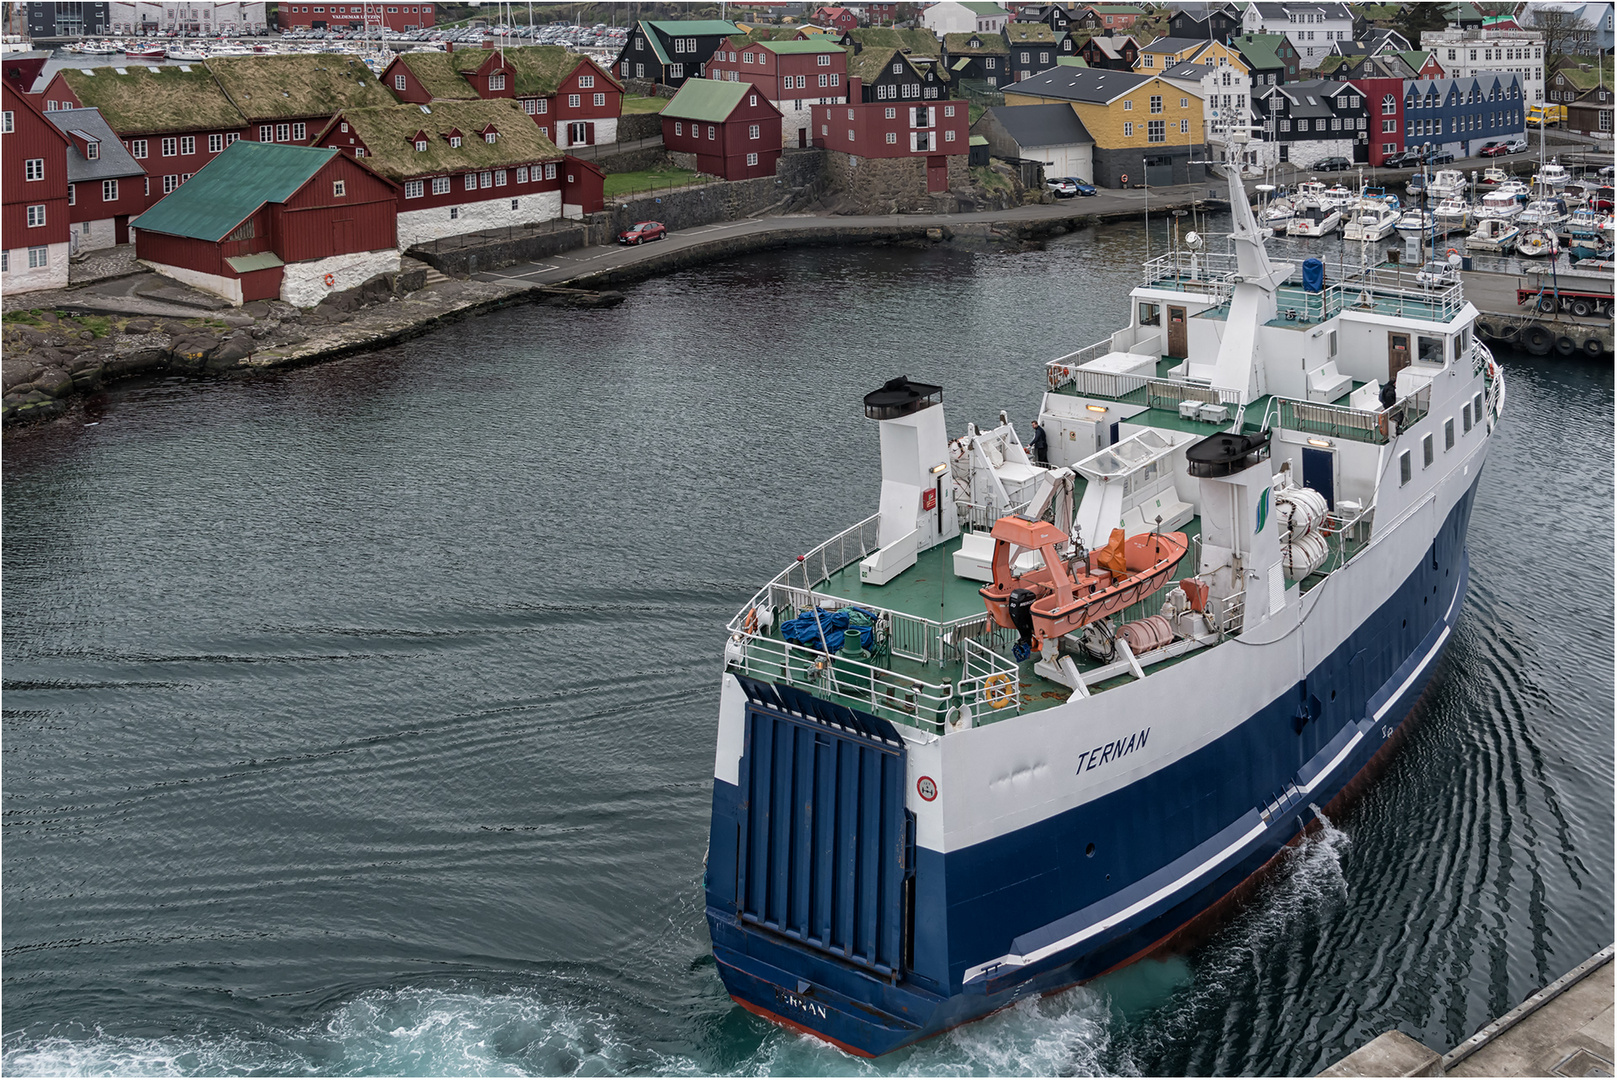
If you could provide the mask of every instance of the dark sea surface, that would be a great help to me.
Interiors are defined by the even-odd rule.
[[[1472,514],[1467,610],[1407,742],[1366,797],[1308,843],[1205,945],[1003,1013],[872,1064],[772,1026],[731,1005],[710,961],[701,897],[724,620],[787,560],[876,508],[876,426],[860,416],[859,396],[897,373],[943,384],[951,432],[1007,409],[1020,424],[1039,404],[1043,361],[1101,338],[1123,321],[1145,240],[1138,224],[1081,231],[1040,251],[809,250],[759,255],[638,285],[614,311],[509,308],[383,352],[241,382],[176,380],[113,392],[77,419],[7,436],[4,446],[3,1069],[6,1073],[1309,1074],[1390,1027],[1444,1050],[1613,939],[1613,365],[1503,356],[1510,393]]]

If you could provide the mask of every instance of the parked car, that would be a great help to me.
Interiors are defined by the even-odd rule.
[[[618,239],[620,243],[637,245],[650,240],[666,239],[667,229],[662,223],[653,221],[638,222],[628,230],[619,234]]]
[[[1394,168],[1411,168],[1420,166],[1421,153],[1420,149],[1410,149],[1387,157],[1383,162],[1383,167]]]
[[[1091,184],[1076,177],[1066,177],[1062,178],[1074,186],[1076,195],[1083,196],[1094,196],[1098,194],[1097,189]]]
[[[1452,152],[1444,151],[1433,151],[1426,157],[1425,162],[1432,165],[1439,165],[1454,163],[1455,157]]]
[[[1050,178],[1046,184],[1047,189],[1058,198],[1070,198],[1076,196],[1078,192],[1075,184],[1065,178]]]
[[[1479,156],[1490,158],[1503,155],[1508,153],[1507,144],[1503,142],[1491,141],[1484,145],[1479,152]]]
[[[1505,154],[1512,154],[1525,153],[1528,148],[1527,141],[1523,138],[1514,138],[1507,141],[1505,144]]]
[[[1336,171],[1346,171],[1352,169],[1352,163],[1348,158],[1341,156],[1332,156],[1319,161],[1313,166],[1313,170],[1325,172]]]
[[[1458,268],[1440,260],[1428,261],[1417,273],[1416,278],[1418,284],[1430,288],[1460,284]]]

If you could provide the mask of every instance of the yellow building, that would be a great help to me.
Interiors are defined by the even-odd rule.
[[[1157,185],[1200,183],[1206,179],[1205,154],[1203,104],[1199,95],[1173,85],[1160,77],[1101,69],[1060,67],[1048,70],[1005,89],[1006,106],[1060,103],[1070,105],[1093,140],[1094,183],[1114,188],[1142,183]]]
[[[1236,67],[1243,73],[1247,73],[1248,68],[1237,51],[1220,42],[1197,38],[1183,38],[1163,37],[1142,47],[1134,65],[1134,71],[1145,74],[1158,73],[1180,63],[1192,62],[1217,68]]]

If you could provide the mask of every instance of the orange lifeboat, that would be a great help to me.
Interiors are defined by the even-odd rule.
[[[990,615],[1000,627],[1022,630],[1023,636],[1047,642],[1078,630],[1144,599],[1165,585],[1190,546],[1185,533],[1144,533],[1125,538],[1122,529],[1114,529],[1107,547],[1089,553],[1087,559],[1063,560],[1058,549],[1068,538],[1049,522],[1009,516],[998,519],[990,535],[995,539],[992,582],[979,590]],[[1016,576],[1010,566],[1013,546],[1040,551],[1043,566]],[[1016,617],[1031,598],[1031,626],[1021,625]]]

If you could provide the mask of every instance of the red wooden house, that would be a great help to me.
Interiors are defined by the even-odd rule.
[[[96,108],[148,175],[143,185],[148,207],[174,190],[244,133],[245,120],[205,66],[183,64],[148,67],[63,68],[54,74],[42,93],[46,110]]]
[[[299,29],[355,29],[384,27],[396,31],[407,31],[435,26],[435,3],[399,3],[359,2],[351,0],[346,3],[313,5],[308,3],[278,5],[278,25],[280,30]]]
[[[40,109],[6,80],[3,87],[3,121],[0,125],[0,234],[4,239],[4,252],[0,266],[0,289],[9,292],[65,287],[68,283],[70,217],[69,213],[67,158],[71,146],[68,137],[48,120]]]
[[[464,49],[449,53],[409,53],[397,55],[383,73],[383,82],[401,102],[423,103],[444,99],[514,99],[539,126],[543,135],[561,148],[615,142],[624,88],[608,69],[592,59],[555,45],[502,49]]]
[[[688,79],[662,112],[664,146],[669,152],[694,154],[698,170],[730,181],[774,175],[782,149],[780,133],[782,119],[780,111],[750,83],[698,78]]]
[[[355,287],[379,274],[399,270],[399,254],[395,245],[397,202],[394,186],[363,163],[330,149],[240,141],[231,145],[186,184],[134,221],[137,259],[166,275],[238,303],[275,298],[303,307],[312,306],[334,291]]]
[[[853,29],[859,25],[859,16],[848,7],[840,6],[825,6],[816,10],[812,17],[812,22],[817,25],[831,27],[843,32]]]
[[[398,105],[340,113],[319,135],[318,145],[354,155],[397,186],[397,241],[400,247],[480,230],[536,224],[563,216],[564,202],[580,203],[582,196],[568,200],[561,168],[564,156],[512,101],[435,101],[429,105]]]
[[[862,81],[858,75],[851,77],[848,102],[814,107],[814,146],[851,158],[870,159],[902,159],[910,161],[916,194],[943,192],[963,184],[969,148],[969,122],[967,102],[950,100],[864,101]]]
[[[832,35],[816,35],[814,40],[756,40],[744,35],[728,39],[707,63],[707,78],[752,83],[782,114],[782,145],[805,147],[809,145],[813,106],[845,100],[848,53]]]
[[[72,226],[71,249],[74,254],[128,243],[128,221],[147,207],[145,170],[135,161],[96,109],[84,109],[47,112],[46,117],[71,140],[66,162],[69,184],[69,219]]]
[[[1387,157],[1400,153],[1405,149],[1404,101],[1403,90],[1405,81],[1398,78],[1364,78],[1347,80],[1362,92],[1367,112],[1369,163],[1373,167],[1381,165]]]

